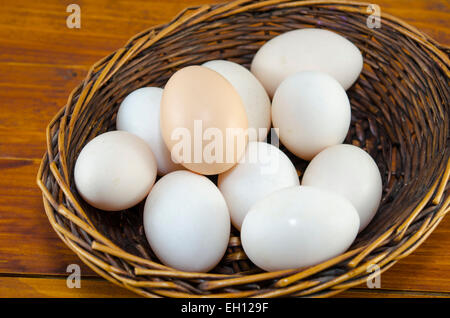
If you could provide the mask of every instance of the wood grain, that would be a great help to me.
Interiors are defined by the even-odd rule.
[[[69,66],[59,67],[48,65],[34,64],[8,63],[0,63],[0,99],[5,110],[0,112],[0,157],[7,158],[25,158],[36,159],[41,158],[45,150],[45,130],[47,125],[56,112],[66,103],[67,97],[71,90],[83,79],[87,72],[87,68],[77,68]]]
[[[412,254],[399,262],[380,276],[381,289],[400,291],[413,291],[450,293],[450,218],[446,218],[441,223],[425,242]],[[361,285],[357,288],[367,289],[365,285]]]
[[[92,279],[94,274],[62,243],[50,227],[42,206],[41,194],[34,182],[40,158],[45,150],[45,127],[60,107],[64,105],[70,92],[84,77],[93,63],[125,44],[130,37],[148,27],[168,21],[185,7],[214,2],[210,0],[155,0],[143,1],[121,0],[112,2],[106,0],[92,1],[55,1],[0,0],[0,97],[0,297],[126,297],[132,295],[127,291],[100,279]],[[383,274],[381,278],[381,290],[369,290],[362,286],[343,293],[338,297],[414,297],[424,295],[435,297],[447,297],[450,292],[450,218],[446,218],[427,241],[416,251]],[[444,0],[420,1],[394,0],[372,1],[379,4],[382,12],[390,13],[407,21],[443,44],[450,45],[450,3]],[[73,263],[81,264],[85,283],[80,290],[68,289],[65,285],[66,267]],[[81,29],[67,29],[66,24],[66,6],[70,3],[79,3],[81,7],[82,21]]]
[[[21,0],[17,1],[1,1],[0,24],[0,44],[0,62],[15,62],[75,65],[91,65],[96,61],[125,44],[128,39],[135,34],[154,25],[165,23],[171,19],[180,11],[186,7],[215,2],[206,0],[199,0],[191,1],[187,0],[137,1],[87,1],[80,3],[82,24],[80,29],[67,29],[66,24],[66,8],[68,4],[79,2],[74,1],[32,1]]]
[[[82,269],[82,274],[93,275],[92,271],[80,261],[76,255],[66,247],[62,241],[57,237],[50,225],[43,209],[42,196],[40,191],[34,184],[35,176],[39,166],[39,160],[23,159],[0,159],[0,273],[61,274],[65,275],[68,264],[79,264]]]
[[[446,298],[450,297],[450,294],[446,293],[428,292],[406,291],[386,290],[382,289],[380,290],[376,290],[360,289],[355,288],[339,294],[333,298]]]
[[[43,277],[0,277],[0,297],[29,298],[34,297],[45,298],[103,298],[110,297],[121,298],[138,297],[133,293],[124,288],[120,288],[107,281],[100,279],[85,279],[82,277],[80,281],[80,288],[67,288],[66,277],[53,277],[49,278]]]

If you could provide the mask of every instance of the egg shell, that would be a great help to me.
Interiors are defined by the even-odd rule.
[[[232,223],[239,231],[246,214],[252,205],[263,198],[272,193],[283,188],[299,185],[299,178],[296,169],[288,157],[280,150],[274,146],[263,142],[250,142],[247,147],[246,153],[239,163],[229,171],[219,175],[218,180],[218,186],[225,198],[229,209]]]
[[[251,69],[252,73],[257,77],[272,97],[281,82],[287,77],[301,71],[319,71],[327,73],[333,77],[342,85],[344,89],[348,89],[357,79],[363,67],[363,59],[360,51],[354,44],[342,36],[334,32],[322,29],[307,28],[303,29],[290,31],[275,37],[264,44],[257,52],[252,62]]]
[[[216,266],[223,256],[228,245],[230,230],[230,218],[225,200],[216,186],[206,177],[187,171],[175,171],[164,176],[155,184],[145,203],[143,219],[144,228],[147,239],[152,249],[160,260],[166,265],[179,270],[193,272],[207,272]]]
[[[361,148],[351,145],[343,144],[327,148],[316,156],[309,164],[304,173],[302,180],[302,185],[313,186],[334,192],[348,199],[354,206],[358,212],[361,220],[359,231],[362,231],[369,223],[375,215],[379,206],[382,194],[382,179],[377,165],[371,156]]]
[[[249,129],[253,129],[254,134],[249,134],[249,141],[261,141],[265,140],[270,129],[271,125],[271,102],[267,93],[262,85],[254,75],[246,68],[236,63],[224,60],[214,60],[203,63],[203,67],[207,67],[217,72],[226,78],[233,86],[239,94],[245,107],[247,116]]]
[[[150,148],[144,140],[126,131],[112,131],[99,135],[90,141],[84,146],[77,159],[74,170],[74,177],[76,188],[83,199],[96,208],[108,211],[117,211],[129,208],[141,202],[148,194],[155,181],[157,170],[156,161]]]
[[[295,74],[285,79],[278,88],[272,101],[272,116],[273,126],[279,129],[277,132],[282,143],[295,155],[305,160],[310,160],[318,153],[327,147],[342,143],[348,132],[351,120],[351,107],[345,91],[335,79],[325,73],[308,71]]]
[[[245,253],[254,264],[267,271],[274,271],[315,265],[339,255],[348,249],[356,237],[359,226],[359,218],[355,209],[348,200],[331,192],[312,187],[296,186],[276,191],[253,205],[244,220],[241,232],[241,240]]]
[[[180,163],[188,169],[201,174],[210,175],[221,173],[233,167],[243,155],[248,141],[247,135],[248,123],[244,105],[239,95],[230,82],[218,73],[208,68],[200,66],[190,66],[177,71],[169,80],[164,89],[161,104],[161,129],[164,140],[176,162]],[[227,142],[227,129],[234,132],[236,142]],[[220,135],[205,136],[208,131]],[[185,137],[186,131],[190,136]]]
[[[117,129],[127,131],[136,135],[144,140],[151,148],[156,160],[158,169],[158,175],[161,176],[173,171],[183,169],[181,165],[176,164],[172,161],[170,153],[163,140],[160,129],[160,105],[163,89],[155,87],[143,87],[132,92],[122,101],[117,114],[116,125]]]

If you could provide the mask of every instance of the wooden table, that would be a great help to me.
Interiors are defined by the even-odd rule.
[[[84,77],[93,63],[123,45],[133,35],[150,26],[166,22],[185,7],[211,2],[211,0],[157,0],[137,1],[127,0],[111,1],[103,0],[79,1],[73,0],[53,1],[0,0],[0,211],[0,297],[134,297],[131,293],[98,277],[77,258],[59,239],[50,226],[43,209],[41,194],[35,183],[38,166],[45,149],[45,128],[52,117],[64,104],[70,92]],[[450,217],[447,217],[420,248],[381,276],[381,289],[369,289],[364,286],[352,289],[339,296],[346,297],[450,297]],[[450,45],[450,3],[446,0],[398,1],[376,0],[383,11],[404,19],[444,44]],[[71,3],[79,3],[81,8],[81,29],[70,29],[66,27],[66,7]],[[67,268],[68,264],[81,264],[81,289],[70,289],[66,287]]]

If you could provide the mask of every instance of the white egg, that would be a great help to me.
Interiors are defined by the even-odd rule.
[[[279,128],[278,134],[281,141],[292,153],[305,160],[310,160],[318,153],[327,147],[342,143],[345,139],[349,129],[351,118],[351,110],[349,100],[345,91],[335,79],[325,73],[317,72],[300,72],[285,79],[278,88],[272,101],[272,119],[274,128]]]
[[[155,184],[147,199],[145,204],[143,221],[146,237],[153,251],[163,263],[178,270],[194,272],[207,272],[216,266],[223,256],[228,245],[230,230],[230,218],[225,200],[215,184],[206,177],[187,171],[175,171],[164,176]]]
[[[299,185],[299,179],[295,167],[287,156],[277,148],[272,145],[261,142],[250,142],[247,147],[245,155],[241,161],[232,169],[218,176],[218,186],[225,198],[229,208],[232,223],[239,231],[245,216],[253,204],[270,194],[283,188]]]
[[[363,67],[363,59],[361,53],[357,47],[345,38],[338,34],[327,30],[310,28],[297,30],[284,33],[270,40],[261,47],[256,54],[252,62],[251,69],[252,73],[258,78],[272,97],[279,84],[287,77],[301,71],[319,71],[324,72],[332,76],[342,85],[345,90],[351,87],[358,77]]]
[[[97,136],[86,144],[80,153],[75,164],[74,177],[76,188],[83,199],[96,208],[109,211],[118,211],[132,207],[144,199],[148,194],[155,181],[157,170],[156,161],[149,146],[140,138],[130,133],[123,131],[112,131]]]
[[[172,171],[183,169],[181,165],[176,164],[172,161],[170,153],[163,140],[160,129],[160,105],[163,89],[155,87],[143,87],[132,92],[122,101],[117,114],[116,125],[117,129],[127,131],[136,135],[146,141],[152,150],[157,162],[158,170],[158,175],[164,175]]]
[[[359,226],[359,218],[355,209],[348,200],[331,192],[312,187],[295,186],[275,192],[253,205],[244,220],[241,232],[241,240],[245,253],[254,264],[267,271],[274,271],[286,269],[291,269],[315,265],[339,255],[348,249],[356,237]]]
[[[309,164],[303,175],[302,181],[302,185],[314,186],[320,188],[332,191],[348,199],[354,206],[358,212],[360,217],[360,231],[366,227],[375,215],[379,206],[382,194],[382,179],[377,165],[370,155],[360,148],[352,145],[343,144],[327,148],[316,156]]]
[[[214,60],[205,63],[202,65],[219,73],[229,81],[241,97],[246,111],[248,122],[248,126],[252,131],[249,130],[249,141],[260,141],[265,140],[271,125],[271,103],[268,95],[261,83],[258,80],[251,72],[244,67],[236,63],[224,60]]]

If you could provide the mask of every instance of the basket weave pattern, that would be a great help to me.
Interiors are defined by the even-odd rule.
[[[37,181],[42,191],[45,210],[51,224],[58,235],[84,262],[105,279],[147,297],[260,297],[307,296],[328,297],[370,279],[371,265],[377,265],[383,272],[416,249],[430,234],[450,209],[449,185],[450,161],[449,129],[450,71],[449,50],[399,19],[383,13],[379,30],[367,28],[368,4],[338,1],[251,1],[239,0],[225,4],[188,8],[167,24],[151,28],[136,35],[123,47],[93,65],[83,82],[72,91],[65,106],[56,115],[47,128],[47,149],[38,172]],[[87,142],[101,133],[115,129],[115,115],[122,99],[132,91],[143,86],[163,86],[170,76],[180,68],[216,59],[227,59],[248,67],[257,49],[272,37],[290,30],[307,27],[326,28],[345,36],[361,50],[364,58],[364,69],[357,82],[348,92],[352,108],[352,123],[346,142],[362,147],[372,155],[379,167],[383,180],[383,199],[377,215],[346,253],[323,263],[307,268],[266,273],[255,267],[247,258],[241,247],[238,232],[232,232],[227,252],[220,264],[210,273],[190,273],[178,271],[161,264],[152,252],[145,238],[142,222],[142,204],[128,211],[113,213],[99,211],[85,203],[78,194],[74,185],[73,170],[77,156]],[[299,171],[303,171],[307,163],[288,153]]]

